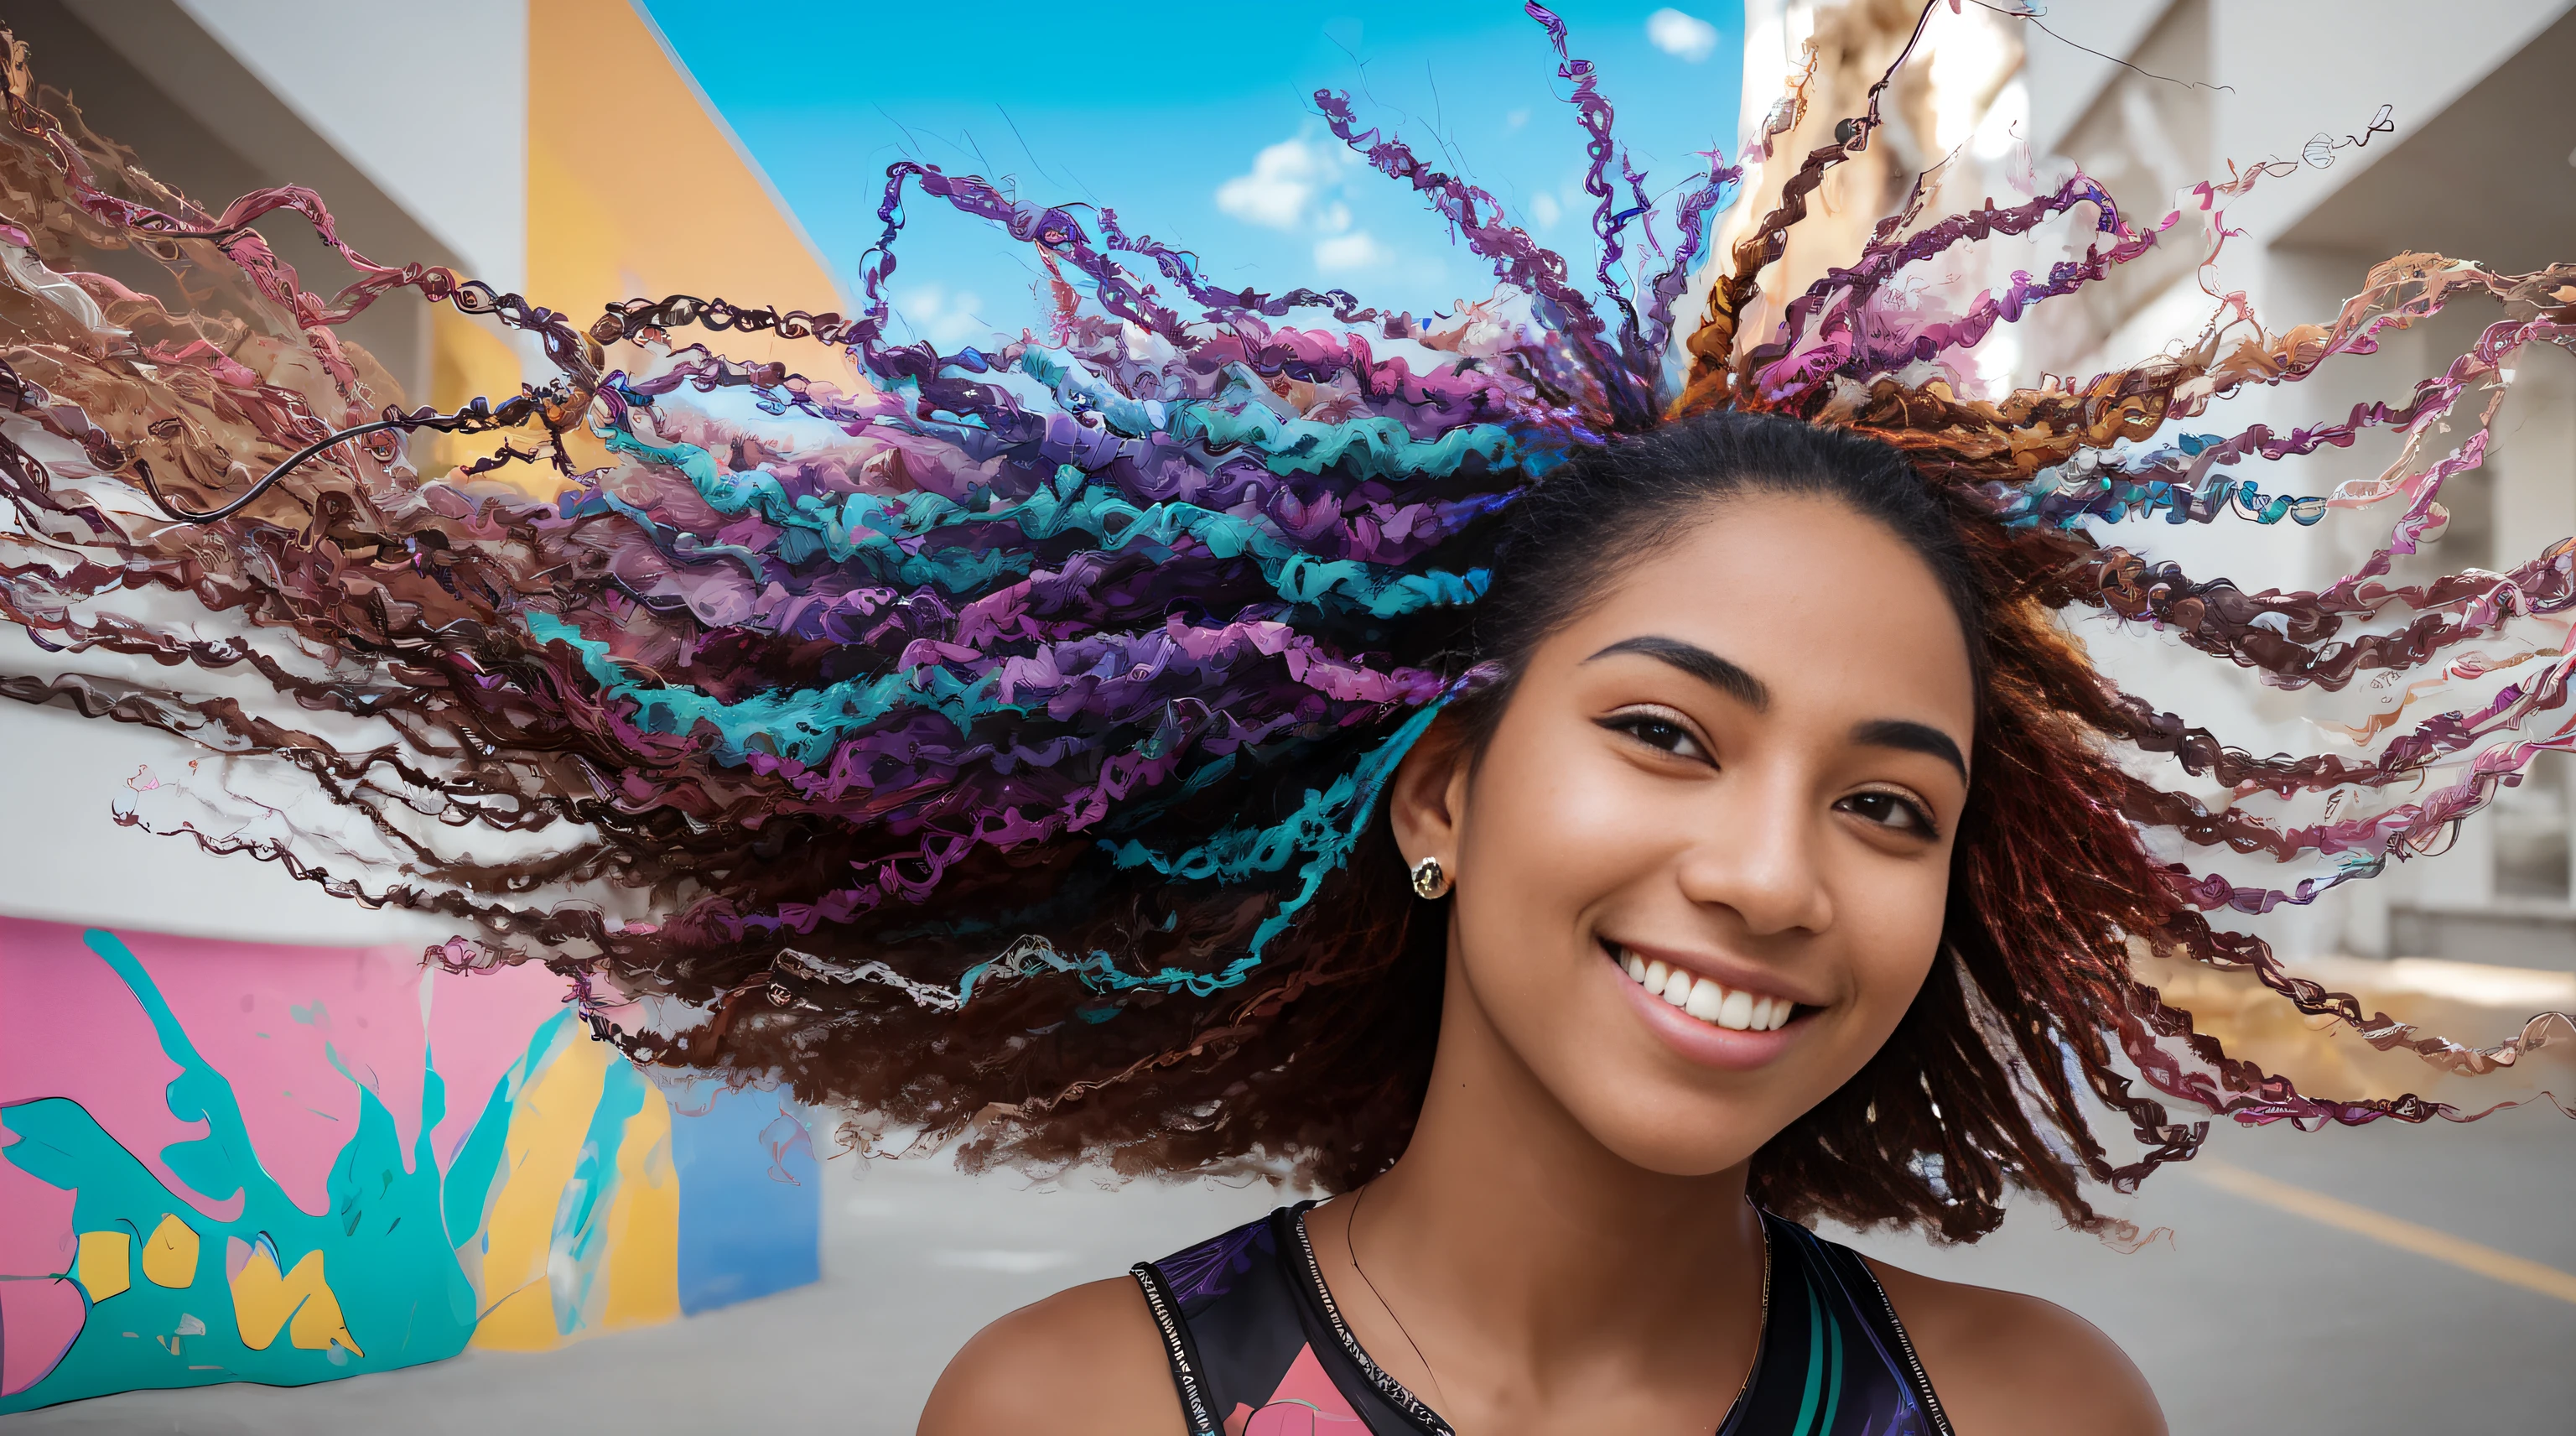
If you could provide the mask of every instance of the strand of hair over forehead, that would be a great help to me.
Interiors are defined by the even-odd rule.
[[[1743,154],[1656,192],[1617,139],[1611,104],[1555,17],[1533,4],[1584,149],[1598,259],[1586,283],[1484,191],[1361,121],[1346,95],[1314,97],[1334,136],[1423,201],[1496,276],[1490,298],[1425,317],[1367,306],[1345,290],[1234,291],[1104,207],[1033,205],[992,180],[907,161],[889,170],[855,319],[676,297],[626,301],[584,332],[563,316],[436,268],[379,266],[342,243],[318,198],[289,186],[204,212],[40,107],[21,49],[11,67],[6,245],[14,343],[0,377],[0,474],[17,526],[0,537],[0,610],[50,649],[154,660],[141,679],[98,665],[0,690],[179,731],[221,753],[281,758],[332,800],[326,823],[229,765],[135,782],[122,818],[273,859],[341,894],[452,915],[481,934],[438,954],[459,965],[533,955],[630,991],[952,1011],[1032,973],[1077,975],[1100,1022],[1138,993],[1218,995],[1240,986],[1348,853],[1390,767],[1440,703],[1486,676],[1460,667],[1462,621],[1489,581],[1479,534],[1570,454],[1684,414],[1731,408],[1853,428],[1904,449],[1929,481],[1973,493],[2000,533],[2092,534],[2083,571],[2056,576],[2067,601],[2152,626],[2283,689],[2391,683],[2398,700],[2318,753],[2261,755],[2134,696],[2110,700],[2113,735],[2238,798],[2223,806],[2131,778],[2121,815],[2172,855],[2170,943],[2451,1071],[2509,1066],[2549,1025],[2479,1044],[2422,1033],[2286,971],[2263,945],[2202,916],[2271,911],[2434,848],[2542,752],[2572,747],[2565,631],[2576,550],[2562,540],[2508,570],[2392,584],[2392,565],[2434,532],[2443,483],[2479,465],[2519,355],[2570,341],[2576,268],[2513,277],[2430,255],[2392,259],[2328,322],[2266,331],[2236,295],[2196,340],[2125,369],[1993,393],[1960,378],[1995,332],[2163,247],[2217,244],[2227,204],[2285,169],[2261,164],[2194,187],[2184,209],[2141,223],[2081,172],[1952,214],[1936,166],[1848,262],[1764,312],[1763,291],[1825,177],[1871,145],[1886,80],[1826,147],[1775,155],[1806,116],[1803,77]],[[378,415],[384,393],[334,328],[399,288],[537,335],[562,384],[523,409],[605,447],[603,468],[552,436],[427,479],[387,440],[344,443],[212,526],[175,523],[137,489],[140,463],[201,509],[242,489],[241,454],[281,454]],[[1049,279],[1041,327],[951,351],[898,341],[889,285],[916,195],[1028,244]],[[2318,522],[2331,509],[2394,514],[2370,558],[2323,590],[2251,593],[2122,547],[2123,525]],[[2192,428],[2231,394],[2299,385],[2331,361],[2462,304],[2492,316],[2473,346],[2401,396],[2293,427]],[[1257,898],[1245,941],[1190,965],[1148,966],[1046,936],[1107,884],[1153,880]],[[2220,1054],[2177,1013],[2151,1005],[2120,1040],[2159,1091],[2250,1120],[2452,1115],[2437,1103],[2326,1103]],[[233,297],[222,321],[38,255],[127,247]],[[868,381],[857,391],[684,341],[758,331],[840,346]],[[2378,479],[2311,496],[2260,468],[2386,433],[2397,454]],[[250,225],[280,211],[300,215],[360,276],[323,301]],[[1967,294],[1926,282],[1983,247],[2066,233],[2068,257]],[[963,970],[904,957],[917,933],[983,950]],[[1743,236],[1726,254],[1702,252],[1730,200]],[[1280,798],[1277,773],[1324,773]],[[2283,873],[2248,885],[2246,855]]]

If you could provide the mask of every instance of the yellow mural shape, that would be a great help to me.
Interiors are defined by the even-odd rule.
[[[504,1182],[491,1199],[484,1231],[481,1290],[487,1307],[472,1340],[478,1348],[527,1351],[554,1349],[576,1334],[663,1322],[680,1316],[678,1288],[679,1181],[671,1157],[671,1113],[661,1091],[646,1086],[640,1107],[622,1127],[613,1181],[591,1237],[604,1256],[583,1259],[570,1247],[586,1234],[563,1228],[566,1205],[584,1194],[578,1172],[616,1054],[605,1044],[574,1028],[517,1099],[508,1132]],[[580,1309],[558,1316],[557,1282],[586,1294]],[[588,1285],[580,1285],[587,1261],[599,1262]]]
[[[551,1349],[560,1343],[548,1269],[557,1209],[580,1158],[589,1125],[606,1081],[608,1048],[582,1033],[574,1033],[522,1092],[511,1118],[506,1140],[505,1182],[488,1207],[481,1290],[486,1307],[471,1344],[492,1349],[531,1351]]]
[[[173,1213],[165,1216],[145,1243],[141,1261],[145,1276],[156,1285],[177,1289],[190,1287],[195,1281],[200,1255],[200,1240],[198,1234]]]
[[[79,1233],[75,1273],[76,1278],[93,1304],[130,1289],[130,1237],[126,1232],[110,1230]]]
[[[626,1122],[619,1152],[617,1187],[607,1226],[613,1242],[606,1272],[607,1298],[597,1324],[603,1331],[675,1320],[681,1313],[678,1288],[679,1205],[680,1184],[672,1158],[671,1117],[667,1099],[656,1089],[647,1091],[643,1107]]]
[[[356,1355],[364,1355],[349,1333],[338,1302],[325,1277],[323,1251],[310,1251],[283,1275],[265,1242],[254,1249],[230,1284],[241,1342],[254,1350],[265,1350],[284,1326],[294,1348],[324,1350],[336,1344]]]

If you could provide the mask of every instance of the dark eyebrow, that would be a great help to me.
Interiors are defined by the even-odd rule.
[[[1942,759],[1957,770],[1964,782],[1968,776],[1966,761],[1959,747],[1950,736],[1926,724],[1907,720],[1880,719],[1862,722],[1853,728],[1850,739],[1856,744],[1922,753]]]
[[[1771,696],[1766,684],[1736,664],[1696,644],[1664,636],[1651,635],[1621,640],[1593,654],[1586,663],[1617,654],[1637,654],[1658,659],[1738,700],[1758,712],[1767,709]]]

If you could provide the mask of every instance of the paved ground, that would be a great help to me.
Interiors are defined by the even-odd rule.
[[[812,1288],[649,1331],[601,1338],[550,1356],[475,1353],[448,1363],[299,1390],[236,1386],[179,1393],[133,1393],[0,1420],[5,1432],[370,1433],[542,1431],[650,1436],[735,1431],[905,1434],[946,1356],[981,1322],[1058,1286],[1106,1274],[1269,1208],[1272,1192],[1218,1187],[1032,1190],[1010,1180],[967,1181],[938,1168],[883,1165],[833,1175],[827,1194],[826,1281]],[[2464,1430],[2546,1433],[2576,1431],[2576,1301],[2539,1294],[2249,1199],[2188,1170],[2157,1178],[2131,1215],[2172,1235],[2125,1255],[2030,1216],[1978,1248],[1937,1252],[1907,1240],[1865,1242],[1875,1254],[1941,1275],[2041,1293],[2086,1314],[2124,1344],[2154,1381],[2179,1436],[2256,1432],[2393,1433]],[[2526,1108],[2465,1129],[2225,1133],[2212,1151],[2237,1167],[2576,1273],[2576,1121]]]

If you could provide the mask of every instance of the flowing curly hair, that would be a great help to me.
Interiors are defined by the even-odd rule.
[[[1387,1167],[1411,1133],[1439,1019],[1442,923],[1407,891],[1381,807],[1386,775],[1425,732],[1472,743],[1536,638],[1682,509],[1730,485],[1832,491],[1899,529],[1946,581],[1981,657],[1974,788],[1958,841],[1941,959],[1885,1049],[1754,1159],[1755,1195],[1781,1213],[1979,1236],[2016,1186],[2098,1230],[2088,1183],[2121,1189],[2196,1148],[2213,1113],[2252,1123],[2468,1117],[2438,1101],[2316,1097],[2226,1052],[2135,974],[2147,954],[2253,973],[2285,1001],[2454,1073],[2509,1066],[2544,1027],[2481,1048],[2416,1030],[2285,971],[2262,942],[2212,920],[2300,901],[2437,842],[2543,748],[2568,749],[2567,656],[2519,622],[2576,599],[2576,549],[2407,588],[2383,580],[2434,524],[2441,482],[2476,465],[2518,352],[2572,341],[2576,267],[2512,277],[2429,255],[2393,259],[2330,322],[2267,332],[2234,297],[2197,339],[2130,367],[2018,389],[1981,382],[1967,352],[1999,327],[2195,233],[2181,211],[2141,225],[2080,171],[1948,214],[1938,167],[1820,280],[1766,297],[1818,186],[1873,143],[1886,78],[1821,147],[1774,153],[1806,125],[1812,65],[1739,157],[1653,199],[1560,22],[1532,3],[1587,142],[1599,259],[1587,287],[1479,189],[1316,94],[1333,134],[1424,202],[1496,275],[1490,298],[1420,319],[1335,291],[1231,291],[1106,208],[1034,206],[988,180],[906,161],[890,168],[855,319],[676,296],[616,304],[589,326],[440,268],[381,266],[342,244],[315,194],[277,187],[209,212],[157,181],[9,56],[0,192],[0,614],[62,660],[52,676],[0,675],[0,693],[177,732],[216,755],[120,807],[118,819],[273,861],[343,897],[452,919],[450,967],[539,960],[569,977],[592,1028],[640,1062],[790,1084],[874,1151],[955,1147],[967,1163],[1159,1173],[1261,1168],[1344,1189]],[[2278,687],[2336,690],[2366,670],[2403,675],[2405,703],[2327,753],[2259,757],[2098,677],[2064,624],[2089,609],[2153,625]],[[1042,329],[952,352],[893,340],[887,290],[908,193],[939,200],[1028,244],[1048,275]],[[413,408],[335,326],[399,291],[535,335],[558,377],[448,414]],[[2106,542],[2124,521],[2298,523],[2385,501],[2403,510],[2363,568],[2323,591],[2250,593]],[[2240,390],[2297,385],[2330,359],[2463,302],[2495,308],[2477,344],[2403,398],[2302,427],[2194,434],[2175,427]],[[2243,471],[2375,432],[2398,440],[2382,478],[2316,497],[2267,494]],[[866,379],[856,391],[684,342],[693,332],[767,331],[841,348]],[[335,297],[312,294],[252,226],[296,214],[358,273]],[[406,435],[507,430],[534,436],[447,472],[423,472]],[[2198,187],[2201,242],[2216,245],[2225,205],[2278,166]],[[2218,809],[2140,775],[2179,770],[2237,795]],[[2140,1148],[2121,1160],[2088,1127],[2088,1107],[2126,1121]],[[2004,267],[2043,232],[2074,236],[2038,273]]]

